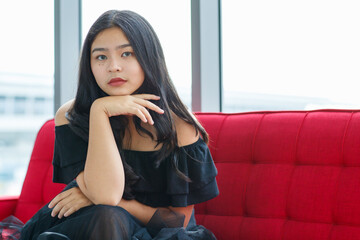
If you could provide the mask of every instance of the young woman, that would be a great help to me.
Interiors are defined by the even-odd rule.
[[[208,136],[204,129],[187,109],[178,96],[168,74],[161,46],[153,29],[145,19],[134,12],[110,10],[101,15],[90,29],[84,43],[81,56],[78,87],[75,99],[63,105],[57,112],[55,118],[55,130],[56,134],[53,164],[54,168],[54,181],[68,184],[66,188],[27,222],[21,233],[21,239],[198,239],[215,239],[214,235],[208,230],[196,224],[194,217],[194,204],[209,200],[219,195],[215,177],[217,172],[207,146]]]

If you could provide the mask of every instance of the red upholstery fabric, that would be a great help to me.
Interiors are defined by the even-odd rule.
[[[4,197],[0,197],[0,220],[5,218],[9,216],[14,214],[16,206],[18,200],[18,196],[2,196]]]
[[[320,111],[303,111],[259,112],[236,114],[214,114],[200,113],[196,115],[210,135],[210,147],[219,172],[217,179],[221,193],[217,198],[196,206],[198,223],[205,225],[212,230],[219,239],[272,240],[302,240],[306,239],[327,240],[351,240],[360,239],[360,112],[348,110],[324,110]]]
[[[43,206],[59,193],[63,189],[65,185],[61,184],[52,183],[52,161],[55,135],[54,120],[49,120],[40,129],[36,138],[28,169],[17,205],[15,211],[14,215],[22,221],[25,222],[29,219]]]
[[[360,110],[321,110],[315,111],[256,112],[235,114],[207,113],[198,113],[197,117],[210,135],[210,148],[218,169],[217,180],[221,194],[216,198],[196,206],[197,221],[213,231],[219,240],[239,239],[244,240],[304,240],[308,239],[325,240],[351,240],[360,239]],[[23,189],[14,211],[15,216],[26,222],[36,211],[53,197],[64,187],[60,184],[52,184],[51,179],[52,171],[51,164],[54,140],[54,121],[47,121],[41,129],[37,137]],[[7,210],[3,208],[0,198],[0,217]]]

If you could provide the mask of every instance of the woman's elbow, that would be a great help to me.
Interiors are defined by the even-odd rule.
[[[121,200],[122,199],[122,195],[114,194],[109,194],[111,195],[103,196],[96,196],[94,197],[93,202],[95,205],[102,205],[117,206]]]
[[[96,205],[107,205],[114,206],[118,205],[122,198],[124,189],[124,184],[120,182],[119,184],[112,184],[109,186],[109,184],[105,184],[105,186],[109,187],[105,187],[104,188],[104,184],[98,184],[96,182],[92,181],[85,181],[87,180],[85,177],[84,186],[89,194],[88,194],[91,201]]]

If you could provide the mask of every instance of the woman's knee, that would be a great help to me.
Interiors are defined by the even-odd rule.
[[[95,205],[91,211],[92,213],[90,218],[89,216],[89,221],[87,225],[91,227],[92,230],[90,235],[93,237],[96,236],[96,237],[90,239],[102,239],[97,237],[102,236],[103,238],[107,237],[110,239],[126,239],[126,236],[128,236],[131,225],[129,213],[127,211],[120,207],[104,205]],[[116,236],[116,238],[113,237]]]
[[[110,219],[120,219],[129,217],[129,213],[124,209],[120,207],[115,206],[103,205],[93,205],[91,210],[92,214],[93,215],[97,218]]]

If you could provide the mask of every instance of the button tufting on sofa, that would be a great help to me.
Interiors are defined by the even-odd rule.
[[[209,146],[218,170],[217,180],[220,192],[219,196],[207,202],[195,206],[197,222],[212,230],[219,240],[272,240],[305,240],[309,239],[324,240],[351,240],[360,239],[360,110],[318,110],[316,111],[285,111],[240,113],[236,114],[206,113],[195,114],[210,135],[210,142]],[[25,222],[42,206],[52,199],[64,186],[52,183],[52,169],[51,165],[54,140],[54,123],[52,119],[43,125],[38,134],[20,197],[12,198],[0,197],[0,220],[10,215],[14,215]]]

